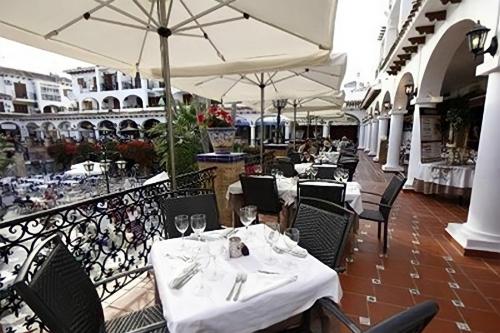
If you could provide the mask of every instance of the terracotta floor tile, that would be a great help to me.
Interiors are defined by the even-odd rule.
[[[420,294],[433,297],[440,298],[449,299],[453,299],[456,297],[455,294],[448,284],[447,282],[436,281],[422,280],[416,280],[415,282],[420,293]]]
[[[414,279],[409,274],[414,271],[410,270],[403,271],[387,269],[380,272],[381,282],[385,285],[404,288],[415,288]]]
[[[403,288],[395,287],[384,284],[382,285],[374,285],[374,296],[376,296],[378,302],[402,306],[409,307],[413,305],[413,300],[408,288]]]
[[[347,292],[345,292],[343,297],[341,301],[341,309],[348,315],[356,316],[357,317],[361,316],[368,317],[368,308],[366,296]]]
[[[493,306],[496,312],[500,314],[500,300],[496,299],[493,299],[489,298],[487,299],[489,303]]]
[[[500,317],[497,313],[465,308],[460,310],[471,330],[475,332],[488,333],[498,333],[500,329]]]
[[[369,303],[369,312],[370,316],[371,324],[374,325],[379,322],[392,316],[393,315],[405,310],[407,308],[378,302],[374,303]]]
[[[419,274],[420,278],[420,279],[431,280],[442,281],[446,282],[451,281],[450,274],[444,269],[447,267],[440,266],[442,267],[420,265],[416,268]]]
[[[496,281],[500,280],[500,276],[493,270],[488,268],[480,268],[464,266],[461,268],[465,275],[466,275],[472,280],[477,280]]]
[[[462,290],[455,290],[460,299],[465,305],[466,308],[471,308],[483,310],[488,311],[494,311],[494,309],[490,303],[478,291]]]
[[[357,294],[368,295],[373,295],[373,285],[371,279],[366,278],[362,278],[354,276],[350,276],[347,274],[342,274],[340,277],[342,289],[345,291],[352,292]]]
[[[500,283],[495,283],[483,281],[474,281],[474,283],[481,292],[485,295],[490,298],[500,299]]]
[[[432,300],[438,303],[439,307],[438,313],[436,317],[442,319],[453,321],[464,321],[457,307],[454,306],[450,299],[441,299],[427,296],[423,295],[413,295],[414,302],[417,304],[423,302],[427,300]]]
[[[460,331],[457,326],[455,322],[445,320],[437,318],[434,318],[429,324],[425,330],[424,329],[424,333],[463,333],[463,331]]]
[[[473,281],[472,281],[466,276],[462,274],[452,274],[451,276],[455,282],[457,282],[460,286],[461,289],[474,290],[476,290],[476,288]]]

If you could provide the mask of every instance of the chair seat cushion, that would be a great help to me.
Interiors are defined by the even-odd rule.
[[[381,213],[377,210],[367,210],[365,209],[359,216],[360,220],[361,219],[369,220],[379,222],[384,222],[385,220]]]
[[[105,323],[106,333],[125,333],[140,329],[147,326],[157,323],[164,323],[163,327],[158,328],[148,331],[148,333],[168,333],[167,324],[163,316],[161,305],[157,305],[150,307],[110,320]]]

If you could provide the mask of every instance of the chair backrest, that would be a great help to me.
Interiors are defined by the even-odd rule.
[[[337,163],[339,166],[344,168],[348,170],[349,172],[349,176],[348,181],[352,181],[356,169],[359,162],[359,159],[357,158],[345,158],[343,159],[339,159],[338,163]]]
[[[439,308],[438,304],[434,301],[429,300],[416,305],[389,318],[368,329],[365,333],[384,333],[388,332],[395,333],[421,333],[438,312]]]
[[[301,154],[297,152],[290,152],[288,155],[289,158],[292,163],[297,164],[301,162]]]
[[[383,193],[381,197],[380,203],[385,205],[392,206],[406,181],[406,179],[404,175],[400,173],[396,173],[392,178],[389,184]],[[390,208],[380,206],[380,211],[385,219],[387,220],[390,212]]]
[[[269,165],[268,172],[269,174],[272,169],[276,169],[282,172],[285,177],[293,177],[297,175],[297,173],[294,167],[294,163],[288,160],[283,160],[279,159]]]
[[[42,241],[30,254],[24,263],[13,285],[16,291],[52,333],[90,333],[103,332],[104,322],[103,310],[96,289],[87,275],[56,234]],[[47,249],[53,240],[55,247],[51,250],[30,280],[31,272],[44,250]]]
[[[347,242],[347,238],[353,219],[353,214],[342,207],[323,200],[302,197],[298,207],[293,226],[300,231],[299,246],[303,247],[314,257],[333,269],[339,267],[341,262],[344,248]]]
[[[181,237],[181,233],[176,229],[175,222],[175,216],[180,215],[186,215],[190,216],[196,214],[202,214],[206,215],[206,226],[205,230],[208,231],[220,229],[219,216],[215,192],[210,189],[188,189],[186,190],[181,190],[167,194],[163,197],[158,197],[158,203],[161,209],[167,235],[168,238],[176,238]],[[189,235],[192,231],[189,228],[185,235]]]
[[[259,213],[267,213],[276,214],[281,211],[281,205],[275,177],[271,175],[256,174],[252,175],[241,174],[240,177],[243,193],[243,200],[245,205],[256,205]]]
[[[316,178],[321,179],[334,179],[335,171],[337,167],[336,165],[330,164],[314,164],[313,167],[315,167],[318,171],[316,177]]]
[[[345,201],[346,185],[345,183],[334,181],[336,180],[300,180],[297,184],[297,192],[298,200],[300,201],[302,197],[306,197],[324,200],[338,205],[343,206]]]

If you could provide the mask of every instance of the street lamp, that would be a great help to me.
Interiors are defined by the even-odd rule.
[[[496,36],[492,38],[491,43],[488,49],[484,50],[485,43],[490,29],[480,24],[480,21],[478,21],[471,31],[467,32],[466,37],[467,35],[469,49],[474,55],[476,57],[488,53],[493,56],[496,54],[498,47],[498,41]]]
[[[110,169],[111,164],[111,160],[106,159],[106,155],[105,158],[105,159],[100,161],[99,166],[102,172],[104,173],[105,177],[107,193],[109,194],[110,192],[109,177],[108,173]]]
[[[94,163],[92,161],[88,160],[87,160],[83,165],[86,172],[90,174],[94,169]]]
[[[405,87],[405,94],[409,97],[413,95],[414,91],[414,85],[410,83],[411,84],[406,84]]]
[[[276,139],[276,143],[281,143],[280,139],[281,129],[281,112],[283,108],[285,108],[288,102],[287,99],[278,99],[272,101],[274,108],[276,108],[278,112],[277,115],[277,126]]]

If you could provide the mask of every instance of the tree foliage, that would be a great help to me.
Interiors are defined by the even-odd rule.
[[[3,136],[0,135],[0,174],[2,174],[8,166],[12,163],[12,159],[10,157],[10,152],[6,150],[11,147],[10,146]]]

